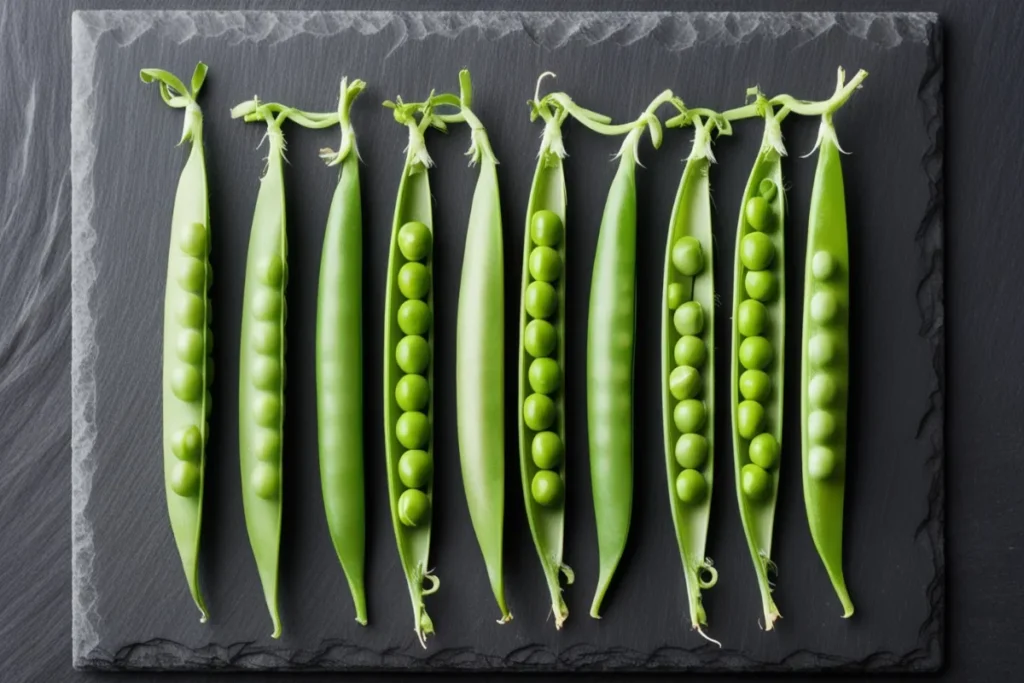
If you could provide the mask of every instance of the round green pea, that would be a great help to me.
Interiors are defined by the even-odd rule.
[[[542,394],[533,393],[525,399],[523,408],[525,424],[533,431],[538,432],[547,430],[553,425],[556,414],[556,408],[554,403],[549,397]]]
[[[834,319],[838,311],[838,302],[834,294],[828,291],[821,291],[813,295],[810,304],[810,314],[812,319],[819,323],[827,323]]]
[[[531,362],[528,372],[529,383],[534,392],[545,394],[552,394],[560,388],[561,376],[560,369],[557,362],[550,358],[537,358]]]
[[[746,203],[744,210],[744,214],[747,222],[754,230],[760,231],[766,229],[768,221],[769,207],[768,201],[763,196],[756,196],[750,198]]]
[[[533,249],[529,257],[529,271],[535,280],[543,282],[553,282],[557,280],[561,274],[562,266],[561,258],[557,252],[550,247],[544,246],[538,246]]]
[[[738,308],[737,321],[737,326],[739,331],[742,336],[749,337],[760,335],[765,331],[768,316],[766,307],[760,302],[753,299],[748,299],[741,302]]]
[[[264,462],[277,462],[281,452],[281,438],[279,433],[273,429],[260,430],[256,438],[255,453],[257,460]]]
[[[703,435],[692,433],[682,434],[677,440],[674,451],[675,459],[681,468],[697,469],[701,468],[707,459],[708,447],[707,439]]]
[[[202,436],[197,426],[191,424],[191,426],[177,430],[173,435],[171,439],[171,449],[174,455],[179,459],[185,461],[193,461],[199,458],[202,445]]]
[[[808,417],[808,435],[812,443],[823,443],[828,441],[834,434],[837,426],[835,418],[830,412],[822,410],[813,410]]]
[[[204,299],[192,294],[187,294],[179,299],[176,311],[176,316],[179,323],[183,326],[198,329],[206,323],[206,311]]]
[[[771,378],[764,372],[760,370],[746,370],[740,375],[739,384],[740,391],[744,398],[748,400],[763,402],[767,400],[771,393]]]
[[[777,193],[777,187],[774,181],[769,178],[763,178],[758,185],[758,192],[766,201],[771,202],[775,197]]]
[[[267,391],[275,391],[281,388],[282,384],[281,382],[282,378],[281,365],[276,357],[262,356],[254,359],[251,369],[251,375],[254,386],[259,389]]]
[[[263,257],[258,263],[256,269],[257,276],[260,282],[272,288],[277,288],[281,286],[285,278],[284,270],[285,270],[284,264],[281,258],[278,254],[273,254]]]
[[[678,475],[675,482],[675,488],[676,494],[680,501],[686,504],[695,504],[704,500],[707,492],[707,484],[702,474],[694,469],[684,469]]]
[[[428,519],[430,508],[430,500],[422,490],[410,488],[403,492],[399,497],[397,506],[399,518],[403,525],[410,527],[417,527]]]
[[[532,317],[538,319],[545,319],[551,316],[555,312],[557,305],[556,293],[552,285],[546,282],[536,281],[530,283],[527,287],[525,295],[525,307],[528,314]]]
[[[550,470],[540,470],[534,474],[531,484],[531,494],[534,500],[539,504],[545,506],[553,504],[561,499],[564,487],[563,483],[558,473]]]
[[[677,403],[673,412],[673,418],[676,428],[683,434],[688,434],[697,432],[705,425],[706,419],[706,408],[702,401],[694,399],[685,399]]]
[[[397,315],[397,321],[400,329],[407,335],[425,335],[429,330],[431,323],[431,311],[428,305],[423,301],[410,299],[400,305]]]
[[[411,221],[400,227],[398,235],[398,247],[403,256],[410,261],[419,261],[426,258],[430,253],[432,242],[432,236],[430,231],[423,223],[416,221]]]
[[[671,393],[676,399],[681,400],[693,398],[699,394],[702,388],[702,378],[698,370],[691,366],[682,365],[674,368],[670,374],[669,383]]]
[[[704,316],[702,307],[700,303],[696,301],[689,301],[678,307],[675,312],[673,318],[674,324],[677,331],[680,335],[698,335],[703,331],[704,325]]]
[[[812,273],[815,279],[822,281],[828,279],[833,273],[835,269],[835,262],[831,254],[823,250],[815,253],[812,259]]]
[[[762,370],[772,362],[773,356],[773,350],[771,344],[766,338],[758,336],[748,337],[742,341],[739,347],[739,361],[745,369]]]
[[[772,434],[765,432],[754,437],[749,444],[748,453],[751,462],[765,470],[769,470],[773,469],[778,461],[780,453],[780,445]]]
[[[776,290],[776,279],[774,274],[769,271],[756,271],[748,270],[744,277],[744,287],[746,292],[750,297],[759,301],[769,301],[775,296]]]
[[[400,408],[404,411],[422,411],[426,408],[429,401],[429,386],[425,377],[415,374],[408,374],[401,377],[396,385],[395,394],[396,400]]]
[[[554,352],[557,340],[557,335],[554,326],[549,322],[537,319],[528,323],[525,329],[524,344],[527,353],[534,358],[543,358],[549,356]]]
[[[737,425],[740,436],[746,439],[752,439],[762,431],[764,425],[765,417],[764,408],[760,403],[750,400],[746,400],[739,403],[737,407]]]
[[[431,455],[423,450],[407,450],[401,457],[398,464],[399,478],[404,485],[411,489],[424,488],[429,481],[433,470]]]
[[[531,454],[534,464],[540,469],[548,470],[558,468],[562,461],[564,448],[561,438],[553,431],[542,431],[534,435],[531,447]]]
[[[280,472],[276,464],[261,462],[256,465],[251,474],[250,483],[256,495],[262,499],[267,500],[272,500],[278,497],[280,490]]]
[[[268,321],[279,320],[282,318],[282,298],[279,292],[270,288],[261,288],[256,291],[253,298],[252,307],[253,316],[258,320]]]
[[[400,269],[398,275],[398,287],[400,292],[408,299],[423,299],[428,293],[430,286],[430,275],[426,266],[421,263],[411,261],[403,265]]]
[[[697,275],[704,269],[704,259],[701,244],[696,238],[689,236],[679,238],[672,247],[671,258],[673,265],[682,275],[690,277]]]
[[[192,497],[198,493],[200,481],[200,472],[198,467],[194,463],[185,461],[178,461],[173,466],[171,472],[169,482],[171,489],[178,495],[184,497]]]
[[[751,463],[743,466],[741,473],[741,489],[745,496],[753,500],[758,501],[763,500],[770,493],[771,483],[771,478],[765,470],[756,464]]]
[[[198,293],[204,292],[206,287],[205,279],[207,270],[205,263],[195,258],[184,258],[180,264],[177,276],[177,280],[180,286],[187,291]]]
[[[705,344],[700,338],[691,335],[681,336],[675,345],[674,352],[674,359],[678,366],[687,365],[695,367],[699,367],[705,362],[707,353]]]
[[[208,252],[209,245],[208,240],[208,232],[205,225],[201,223],[192,223],[186,225],[182,230],[180,241],[180,246],[183,251],[188,254],[195,257],[204,257]]]
[[[409,374],[423,374],[429,363],[430,349],[424,337],[411,335],[402,338],[396,346],[396,361],[402,371]]]
[[[535,212],[531,219],[530,233],[532,241],[536,244],[541,246],[554,247],[561,243],[563,235],[563,224],[558,215],[547,209]]]
[[[816,480],[824,480],[830,478],[836,470],[837,460],[834,452],[831,448],[823,446],[815,446],[810,449],[808,453],[808,472],[811,477]]]
[[[262,322],[255,322],[250,330],[251,337],[254,349],[260,354],[277,356],[281,349],[281,338],[280,327],[278,323]]]
[[[255,422],[259,425],[265,427],[279,427],[282,417],[280,400],[276,395],[268,393],[264,393],[257,398],[254,411]]]
[[[759,232],[753,232],[746,235],[741,241],[740,258],[742,264],[747,268],[754,271],[760,271],[765,269],[772,263],[775,253],[774,244],[766,234]]]
[[[834,360],[836,353],[836,349],[834,340],[828,333],[820,332],[811,337],[808,343],[808,355],[810,360],[814,366],[821,367],[829,365]]]
[[[178,358],[186,363],[193,364],[197,364],[201,362],[205,353],[206,344],[203,337],[202,333],[193,329],[184,329],[178,333],[176,341],[176,350]]]
[[[820,373],[813,376],[808,385],[808,394],[812,406],[816,408],[821,408],[830,405],[835,398],[838,390],[835,382],[832,377],[824,373]]]
[[[171,388],[174,394],[179,400],[189,402],[198,400],[204,388],[203,384],[203,380],[199,372],[193,367],[189,365],[182,365],[174,368],[171,375]]]
[[[402,414],[398,419],[396,425],[396,434],[398,441],[407,449],[414,450],[426,448],[430,434],[430,427],[428,418],[424,413],[416,411],[409,411]]]
[[[679,283],[669,283],[667,291],[667,302],[669,310],[675,310],[683,304],[684,296],[683,286]]]

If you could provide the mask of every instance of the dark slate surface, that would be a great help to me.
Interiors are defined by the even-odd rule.
[[[947,604],[945,661],[941,674],[928,680],[969,681],[1014,680],[1019,674],[1017,643],[1023,640],[1019,509],[1024,505],[1020,451],[1024,444],[1019,369],[1013,343],[1024,331],[1012,297],[1021,287],[1019,215],[1024,212],[1021,110],[1024,100],[1009,65],[1024,62],[1024,6],[1014,0],[920,0],[888,4],[877,0],[822,0],[800,8],[870,10],[886,7],[938,11],[944,31],[946,125],[939,137],[945,151],[946,283],[948,356],[946,361],[947,445],[946,568]],[[209,683],[223,677],[193,673],[183,677],[141,672],[112,675],[72,670],[71,606],[70,249],[70,9],[169,6],[191,8],[208,3],[191,0],[93,0],[36,2],[14,0],[0,4],[1,49],[0,156],[4,170],[0,208],[0,310],[6,323],[0,327],[0,543],[0,659],[4,681],[143,681],[184,680]],[[639,5],[645,9],[794,9],[791,0],[656,0]],[[426,3],[322,0],[305,4],[317,8],[375,7],[461,9],[479,5],[472,0],[438,0]],[[637,4],[630,0],[566,0],[566,9],[615,9]],[[231,1],[220,5],[266,8],[283,4],[275,0]],[[540,9],[545,0],[508,1],[503,7]],[[282,680],[278,675],[254,673],[236,677],[249,681]],[[748,675],[717,675],[715,681],[752,680]],[[902,681],[898,674],[880,674],[873,680]],[[372,676],[372,680],[405,680],[397,674]],[[308,675],[311,680],[336,680],[338,676]],[[850,680],[827,674],[813,680]],[[346,680],[370,680],[371,676],[347,675]],[[879,572],[892,570],[879,560]],[[555,680],[541,674],[532,680]],[[687,680],[710,680],[692,674]]]
[[[73,640],[76,666],[92,668],[335,669],[537,669],[928,670],[941,664],[943,616],[941,344],[942,287],[941,154],[935,138],[941,124],[942,37],[933,15],[678,14],[108,13],[85,12],[73,19],[72,187],[75,596]],[[723,577],[705,601],[720,651],[691,632],[665,491],[657,353],[664,234],[691,134],[671,133],[660,152],[642,149],[635,433],[637,493],[630,545],[600,623],[585,616],[596,578],[596,546],[587,467],[584,364],[589,278],[604,196],[615,168],[608,160],[619,144],[567,125],[569,209],[568,316],[568,524],[565,560],[576,569],[577,584],[565,591],[571,615],[564,632],[556,634],[522,508],[514,450],[509,451],[506,582],[514,623],[499,628],[462,495],[454,415],[454,331],[462,248],[475,173],[465,168],[466,130],[429,137],[435,159],[436,499],[431,563],[443,584],[426,603],[439,633],[423,651],[416,642],[388,513],[381,441],[381,319],[390,222],[406,135],[379,104],[386,97],[422,98],[430,88],[455,88],[458,68],[470,66],[476,82],[475,110],[487,125],[501,165],[508,280],[508,347],[516,347],[522,225],[540,127],[529,123],[525,104],[539,72],[551,69],[576,100],[623,120],[668,86],[692,103],[721,108],[741,104],[747,85],[819,98],[832,93],[836,65],[872,72],[866,86],[836,118],[842,142],[853,154],[845,159],[853,269],[851,440],[846,568],[858,616],[845,622],[807,534],[799,474],[798,351],[804,237],[814,164],[797,156],[812,148],[817,120],[787,121],[789,204],[788,414],[774,560],[781,569],[775,594],[784,618],[776,634],[760,632],[757,590],[736,509],[727,438],[721,438],[709,551]],[[353,111],[363,157],[366,253],[366,406],[370,628],[359,628],[324,524],[316,464],[314,354],[315,302],[322,230],[336,174],[323,168],[315,150],[333,143],[336,133],[287,130],[291,278],[281,598],[286,636],[273,642],[244,527],[237,472],[237,350],[245,256],[262,159],[261,129],[228,119],[227,109],[251,94],[321,110],[334,108],[337,80],[344,72],[371,84]],[[136,79],[139,67],[156,65],[186,76],[199,57],[212,67],[203,95],[210,177],[217,377],[201,569],[213,624],[201,626],[187,594],[165,517],[160,452],[160,345],[167,228],[183,152],[174,148],[181,118]],[[755,120],[718,145],[714,174],[719,294],[729,303],[735,214],[763,126]],[[719,347],[728,348],[728,313],[719,311]],[[728,353],[719,353],[718,377],[728,377]],[[718,432],[728,434],[728,411],[720,410]]]

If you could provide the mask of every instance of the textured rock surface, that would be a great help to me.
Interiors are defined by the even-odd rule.
[[[72,178],[74,632],[75,665],[94,668],[386,669],[933,669],[941,662],[944,603],[942,532],[943,507],[941,37],[933,15],[634,14],[604,15],[86,12],[73,20]],[[506,580],[515,622],[497,628],[461,493],[454,428],[454,314],[465,224],[474,174],[464,168],[465,131],[428,140],[435,159],[438,421],[438,497],[432,558],[443,588],[427,603],[439,632],[425,652],[416,645],[388,518],[380,446],[380,322],[387,241],[404,136],[376,103],[392,95],[423,96],[428,87],[453,88],[458,67],[473,69],[479,109],[502,163],[510,321],[514,316],[525,200],[539,130],[524,116],[536,73],[549,68],[580,102],[624,119],[665,86],[694,103],[724,108],[738,103],[747,84],[812,98],[829,93],[836,64],[873,73],[837,121],[844,147],[855,275],[853,437],[846,570],[859,615],[844,623],[807,534],[799,481],[797,438],[787,440],[773,560],[781,567],[775,596],[785,617],[777,634],[759,632],[756,590],[735,507],[728,450],[721,448],[709,549],[723,578],[705,600],[722,652],[692,634],[681,617],[684,597],[664,492],[655,350],[661,267],[640,268],[637,381],[637,498],[630,549],[601,623],[585,617],[596,571],[583,410],[570,413],[568,559],[578,578],[566,594],[572,616],[563,633],[555,634],[513,477],[508,491]],[[238,311],[248,230],[261,164],[260,129],[228,120],[227,107],[253,94],[319,109],[330,108],[341,73],[365,78],[371,86],[354,113],[365,163],[367,404],[371,628],[357,627],[323,521],[315,461],[312,337],[319,245],[334,175],[320,167],[314,152],[336,134],[289,130],[288,184],[292,259],[285,544],[281,587],[286,638],[272,642],[246,537],[238,497],[235,423]],[[214,238],[217,427],[211,440],[203,575],[214,623],[200,627],[184,588],[166,523],[159,468],[159,335],[167,224],[182,153],[173,146],[180,119],[136,80],[141,66],[160,66],[186,76],[199,57],[212,66],[202,100],[207,116]],[[585,303],[603,196],[614,169],[606,161],[616,144],[568,126],[571,233],[568,391],[571,404],[584,405]],[[657,155],[645,146],[639,179],[641,264],[661,264],[666,219],[690,136],[675,132]],[[755,121],[719,143],[714,176],[720,265],[730,263],[736,208],[761,132]],[[800,273],[813,164],[797,157],[812,145],[816,121],[787,122],[791,274]],[[801,278],[790,276],[790,406],[799,400],[794,390]],[[719,266],[719,292],[731,301],[730,279]],[[789,412],[788,434],[797,433],[796,411]]]

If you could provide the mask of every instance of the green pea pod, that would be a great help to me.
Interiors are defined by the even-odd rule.
[[[801,418],[802,476],[806,511],[812,538],[844,610],[843,618],[853,616],[854,608],[846,586],[842,568],[843,519],[849,382],[848,344],[849,340],[849,255],[843,178],[838,145],[830,114],[823,116],[818,142],[819,154],[811,200],[806,261],[801,372]]]
[[[714,469],[714,348],[714,316],[713,239],[709,171],[713,158],[710,135],[714,124],[710,119],[706,125],[697,117],[693,147],[684,169],[670,220],[666,252],[662,316],[662,387],[665,451],[670,505],[684,572],[692,628],[710,641],[701,628],[708,622],[701,598],[701,590],[713,587],[717,581],[717,572],[705,556]],[[685,349],[693,358],[676,359],[675,351],[684,336],[696,338],[696,350]],[[700,401],[705,411],[698,421],[685,412],[685,401]],[[677,421],[687,422],[685,434]]]
[[[210,246],[208,196],[201,112],[195,101],[208,69],[201,61],[194,71],[191,94],[173,74],[157,69],[143,69],[139,75],[144,83],[157,82],[163,99],[169,106],[186,109],[182,142],[191,141],[190,153],[179,179],[172,216],[165,299],[163,359],[163,467],[169,519],[190,592],[205,624],[209,615],[200,591],[198,562],[207,443],[209,430],[208,417],[213,406],[209,389],[213,377],[210,355],[212,336],[209,327],[210,306],[207,293],[213,279],[209,258]]]
[[[243,301],[239,378],[239,439],[243,502],[247,531],[273,625],[272,637],[280,638],[281,626],[278,605],[278,580],[282,506],[283,459],[282,442],[284,413],[287,250],[285,198],[282,162],[285,144],[281,123],[287,116],[287,110],[276,116],[256,102],[256,110],[266,123],[269,148],[266,170],[260,182],[249,241]],[[248,111],[246,102],[233,110],[233,116],[238,117]]]
[[[770,630],[780,615],[771,595],[772,588],[768,578],[774,518],[779,477],[779,457],[782,433],[784,358],[784,240],[785,206],[781,159],[785,154],[779,123],[768,100],[758,96],[765,120],[765,133],[744,193],[737,231],[734,292],[732,361],[731,366],[733,443],[737,497],[744,530],[761,593],[765,630]]]
[[[367,621],[364,581],[365,541],[364,449],[363,442],[362,263],[363,257],[359,159],[349,113],[352,103],[366,85],[357,79],[350,86],[345,78],[342,82],[339,109],[343,140],[337,154],[327,149],[322,155],[330,165],[341,165],[341,170],[328,217],[322,253],[317,304],[316,364],[319,459],[323,497],[328,524],[333,544],[348,581],[358,623],[365,625]]]

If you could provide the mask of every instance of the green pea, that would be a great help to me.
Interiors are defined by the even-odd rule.
[[[200,472],[198,467],[194,462],[178,461],[172,467],[169,484],[172,490],[178,495],[184,497],[191,497],[198,493],[200,481]]]
[[[172,373],[171,378],[171,388],[175,396],[181,400],[188,402],[198,400],[204,387],[202,378],[199,373],[193,366],[183,365],[175,368]]]
[[[758,196],[754,196],[747,201],[744,208],[744,213],[747,223],[755,230],[764,230],[767,226],[768,220],[769,206],[768,202],[764,197]]]
[[[281,347],[281,334],[280,327],[277,323],[263,322],[255,322],[251,328],[251,338],[254,348],[259,354],[276,356],[280,353]]]
[[[698,335],[703,331],[704,325],[704,314],[700,303],[696,301],[689,301],[678,307],[674,313],[673,320],[676,329],[680,335]]]
[[[684,291],[682,285],[679,283],[672,283],[668,285],[667,294],[668,309],[675,310],[684,303]]]
[[[431,323],[431,311],[428,305],[423,301],[410,299],[400,305],[397,315],[398,327],[407,335],[425,335],[429,330]]]
[[[524,336],[524,345],[528,354],[535,358],[543,358],[549,356],[554,352],[557,340],[557,334],[555,328],[550,322],[537,319],[527,324]]]
[[[545,506],[551,505],[559,501],[562,497],[564,486],[562,481],[558,473],[550,470],[540,470],[534,474],[531,484],[531,494],[534,500],[539,504]]]
[[[204,299],[192,294],[186,294],[179,299],[176,311],[176,317],[178,322],[183,326],[197,329],[206,324],[206,320],[207,314]]]
[[[771,483],[770,477],[766,471],[756,464],[751,463],[743,466],[741,472],[741,489],[745,496],[753,500],[762,500],[770,493]]]
[[[825,251],[817,251],[812,258],[812,272],[815,279],[822,281],[826,280],[831,277],[835,269],[835,261],[831,254]]]
[[[201,450],[202,444],[202,436],[197,426],[193,425],[188,427],[177,430],[173,435],[171,441],[171,448],[173,453],[179,460],[188,461],[193,461],[197,460]]]
[[[188,364],[197,364],[201,362],[205,354],[205,342],[202,335],[199,331],[191,329],[184,329],[179,332],[176,341],[176,350],[178,358]]]
[[[766,330],[768,316],[767,310],[762,303],[753,299],[747,299],[740,303],[738,308],[737,325],[740,334],[746,337],[750,337],[760,335]]]
[[[212,266],[208,261],[205,266],[206,273],[205,278],[205,285],[207,290],[211,289],[213,282],[213,273]]]
[[[545,394],[552,394],[559,389],[561,380],[560,369],[557,362],[550,358],[537,358],[531,362],[528,372],[529,383],[534,392]]]
[[[281,365],[277,357],[261,356],[254,359],[251,372],[252,380],[254,386],[259,389],[267,391],[276,391],[281,387],[282,381]]]
[[[706,359],[707,352],[705,344],[700,338],[690,335],[680,337],[676,344],[674,350],[674,358],[677,365],[687,365],[695,367],[700,367]]]
[[[255,454],[258,461],[265,462],[276,463],[281,452],[281,438],[279,432],[275,429],[266,429],[258,431],[256,439]]]
[[[673,417],[675,425],[682,434],[694,433],[698,431],[705,425],[706,419],[706,409],[703,402],[695,399],[686,399],[679,402],[675,407],[673,413]]]
[[[808,392],[811,405],[816,408],[821,408],[830,405],[835,398],[838,390],[835,382],[829,374],[820,373],[813,376],[808,385]]]
[[[191,223],[183,227],[180,239],[180,247],[186,253],[194,257],[204,257],[208,252],[209,243],[208,240],[208,232],[206,226],[201,223]]]
[[[523,408],[524,414],[524,420],[526,424],[531,430],[538,432],[546,430],[550,428],[554,422],[556,415],[556,408],[554,402],[549,397],[542,394],[535,393],[530,395],[525,399]]]
[[[556,311],[557,305],[556,293],[552,285],[546,282],[534,281],[527,286],[525,296],[525,307],[529,315],[534,318],[541,319],[545,319],[549,317]]]
[[[177,276],[177,280],[180,286],[187,291],[198,293],[205,292],[205,280],[207,269],[205,263],[195,258],[183,258],[180,265]]]
[[[279,287],[283,284],[285,277],[284,273],[285,267],[280,255],[273,253],[267,255],[260,259],[256,266],[256,274],[259,281],[265,285],[275,289]]]
[[[280,400],[275,394],[265,393],[258,397],[255,403],[254,414],[254,418],[257,424],[264,427],[279,427],[281,419],[281,404]]]
[[[272,500],[278,498],[280,491],[280,470],[276,464],[265,462],[258,462],[252,471],[250,483],[255,494],[260,498],[266,500]]]
[[[695,237],[685,236],[676,241],[672,248],[671,259],[674,266],[684,276],[693,277],[700,273],[704,266],[704,259],[701,244]]]
[[[408,450],[400,457],[398,465],[399,478],[404,485],[412,490],[425,487],[430,480],[433,469],[432,459],[430,454],[423,450]]]
[[[410,261],[419,261],[425,259],[430,253],[432,242],[432,236],[430,231],[423,223],[416,221],[411,221],[400,227],[398,235],[398,247],[404,257]]]
[[[430,396],[428,383],[425,377],[415,374],[407,374],[400,378],[396,385],[395,394],[396,400],[400,408],[404,411],[424,411],[428,404]]]
[[[739,361],[745,369],[762,370],[768,366],[772,361],[774,355],[772,347],[770,343],[766,338],[758,336],[754,336],[744,339],[741,343],[739,349]]]
[[[830,478],[835,471],[837,463],[835,453],[831,448],[823,446],[815,446],[810,449],[808,455],[808,472],[811,477],[817,480],[824,480]]]
[[[812,443],[822,443],[827,441],[832,437],[836,430],[836,421],[833,415],[829,412],[822,410],[814,410],[808,416],[808,435]]]
[[[761,301],[768,301],[775,297],[776,289],[776,279],[774,274],[769,271],[750,271],[748,270],[744,277],[744,287],[747,294],[754,299]]]
[[[811,337],[808,343],[808,355],[812,364],[817,367],[821,367],[829,365],[834,359],[836,355],[835,343],[832,337],[826,332],[820,332]]]
[[[404,526],[416,527],[428,520],[430,508],[430,501],[428,497],[423,491],[416,489],[408,489],[399,496],[397,507],[399,519]]]
[[[745,267],[754,271],[760,271],[765,269],[772,263],[775,253],[774,244],[766,234],[759,232],[754,232],[746,235],[741,241],[740,260]]]
[[[430,350],[426,340],[420,336],[406,336],[401,339],[396,346],[396,361],[402,371],[408,374],[423,374],[429,363]]]
[[[560,466],[563,456],[564,447],[561,438],[553,431],[542,431],[534,435],[531,447],[531,454],[534,464],[541,469],[554,469]]]
[[[670,391],[676,399],[682,400],[696,397],[700,392],[702,388],[702,379],[698,370],[691,366],[683,365],[673,369],[669,377]]]
[[[430,427],[428,418],[424,413],[416,411],[409,411],[402,414],[398,419],[396,425],[396,435],[399,442],[407,449],[413,450],[426,448],[430,434]]]
[[[678,475],[675,482],[675,486],[676,494],[680,501],[686,504],[694,504],[703,501],[707,493],[707,484],[705,479],[702,474],[694,469],[684,469]]]
[[[703,435],[692,433],[681,434],[677,440],[674,452],[677,463],[684,469],[698,469],[702,467],[707,459],[708,447],[707,439]]]
[[[766,432],[759,434],[752,439],[748,448],[748,455],[752,463],[766,470],[772,470],[778,461],[780,453],[780,445],[772,434]]]
[[[756,401],[746,400],[739,403],[737,407],[737,423],[740,436],[746,439],[751,439],[761,432],[763,428],[765,419],[765,414],[763,406]]]
[[[763,178],[758,185],[758,192],[767,202],[771,202],[777,195],[777,187],[774,181],[769,178]]]
[[[422,263],[414,262],[408,262],[400,268],[398,275],[398,287],[403,296],[409,299],[423,299],[429,291],[430,287],[430,275],[428,269]]]
[[[771,379],[768,374],[760,370],[746,370],[741,375],[739,381],[739,387],[741,393],[745,399],[763,402],[767,400],[771,393]]]
[[[838,312],[838,302],[834,294],[828,291],[822,291],[813,295],[810,305],[810,314],[813,320],[822,324],[827,323],[834,319]]]
[[[563,224],[558,215],[547,209],[535,212],[532,217],[530,230],[531,238],[536,245],[554,247],[561,243],[563,235]]]
[[[273,289],[267,288],[260,288],[254,295],[252,304],[254,317],[258,320],[269,321],[281,320],[282,316],[282,298],[279,292]]]
[[[529,271],[535,280],[543,282],[554,282],[561,276],[562,264],[559,254],[552,248],[545,246],[540,246],[533,249],[529,257]]]

